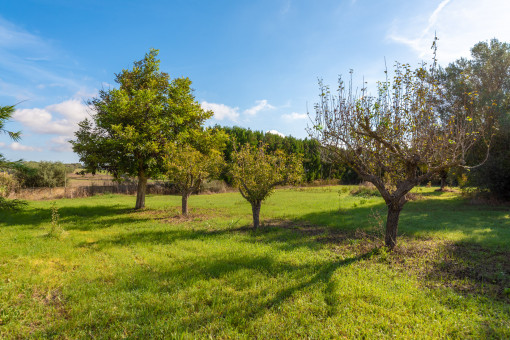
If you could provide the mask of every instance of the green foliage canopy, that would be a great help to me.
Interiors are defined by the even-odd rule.
[[[205,120],[212,116],[212,111],[204,111],[194,97],[191,87],[191,81],[187,78],[178,78],[171,80],[168,74],[159,70],[158,50],[151,49],[142,60],[135,62],[131,70],[125,69],[116,76],[115,82],[119,84],[119,88],[101,90],[98,97],[91,100],[89,104],[92,110],[91,120],[87,119],[80,123],[80,128],[76,135],[76,140],[72,141],[73,149],[79,156],[88,171],[107,170],[117,177],[122,175],[137,176],[139,184],[136,208],[143,208],[145,204],[145,190],[147,178],[159,175],[164,171],[163,159],[165,152],[165,145],[180,138],[185,138],[191,129],[200,129]]]
[[[193,192],[197,192],[204,180],[212,178],[220,173],[224,163],[221,150],[224,146],[227,137],[222,131],[209,129],[204,131],[195,130],[188,132],[188,138],[180,139],[176,142],[167,144],[167,153],[164,158],[166,175],[171,182],[175,185],[182,196],[182,215],[188,215],[188,198]]]
[[[21,136],[21,132],[15,132],[7,130],[5,127],[6,122],[11,118],[14,111],[14,106],[0,106],[0,133],[4,133],[8,135],[12,140],[16,141],[20,140]],[[4,197],[0,195],[0,210],[18,210],[26,206],[26,202],[19,200],[8,200]],[[10,162],[5,159],[1,153],[0,156],[0,171],[10,169],[15,169],[20,167],[20,162]]]
[[[267,145],[261,144],[257,147],[253,147],[249,144],[245,144],[238,150],[234,148],[231,170],[234,186],[238,188],[241,194],[252,206],[254,228],[258,228],[259,224],[259,215],[262,202],[272,194],[276,186],[293,183],[301,181],[303,176],[302,155],[298,154],[287,154],[280,150],[271,153],[267,152]]]

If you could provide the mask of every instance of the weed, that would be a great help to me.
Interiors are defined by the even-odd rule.
[[[61,225],[60,222],[60,216],[56,202],[52,202],[51,205],[51,223],[47,235],[50,237],[57,238],[59,239],[65,235],[65,231]]]

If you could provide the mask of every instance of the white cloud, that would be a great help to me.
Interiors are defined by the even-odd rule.
[[[40,152],[43,151],[42,148],[40,148],[29,146],[23,145],[17,142],[14,142],[8,145],[7,145],[4,143],[0,143],[0,147],[10,149],[14,151],[36,151]]]
[[[51,144],[53,144],[50,149],[53,151],[61,152],[65,152],[72,151],[72,147],[70,143],[69,142],[72,138],[64,136],[57,136],[59,137],[52,138],[50,141]]]
[[[273,130],[266,131],[267,134],[272,134],[282,136],[280,137],[284,137],[286,136],[282,133],[278,131],[273,129]]]
[[[289,114],[284,114],[283,113],[282,118],[288,121],[301,120],[303,120],[307,118],[307,114],[302,114],[294,112],[293,112]]]
[[[508,22],[508,13],[510,13],[510,0],[486,0],[482,1],[474,0],[442,0],[431,13],[412,15],[405,21],[397,22],[387,37],[391,40],[408,46],[415,51],[420,58],[429,60],[432,56],[430,48],[435,31],[439,39],[438,46],[438,59],[441,64],[451,62],[461,57],[470,57],[470,48],[478,42],[494,38],[504,41],[510,41],[510,26]]]
[[[237,107],[233,108],[223,104],[211,103],[204,101],[200,104],[204,110],[210,110],[214,112],[214,118],[218,120],[228,119],[232,121],[237,121],[237,120],[239,116],[239,108]]]
[[[16,110],[13,116],[14,120],[20,122],[23,126],[36,133],[47,134],[55,134],[65,136],[73,136],[74,132],[78,129],[78,123],[88,116],[88,107],[77,99],[71,99],[66,101],[43,108],[37,108]]]
[[[275,107],[269,104],[267,100],[263,99],[265,100],[260,100],[256,101],[256,105],[244,111],[245,114],[252,116],[256,115],[258,112],[267,110],[274,109]]]

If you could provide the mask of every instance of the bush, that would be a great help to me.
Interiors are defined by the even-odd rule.
[[[222,180],[209,180],[211,181],[207,181],[203,182],[200,188],[200,192],[215,193],[223,193],[227,192],[228,188],[227,184]]]
[[[8,197],[10,193],[14,191],[18,185],[18,184],[14,177],[11,175],[7,173],[0,173],[0,197],[4,197],[4,198]]]
[[[363,182],[356,188],[352,190],[351,190],[350,194],[353,196],[357,196],[366,198],[373,197],[380,197],[381,195],[375,186],[371,183],[367,182]]]
[[[65,165],[59,162],[26,162],[24,167],[15,173],[15,178],[22,188],[37,187],[60,187],[65,185],[65,177],[67,172],[70,172]]]

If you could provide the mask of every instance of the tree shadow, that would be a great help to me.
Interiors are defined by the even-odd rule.
[[[257,293],[248,289],[243,291],[244,298],[240,299],[234,304],[229,303],[230,298],[226,292],[220,290],[219,297],[221,305],[221,314],[223,318],[228,318],[234,328],[263,315],[269,311],[276,309],[301,291],[317,286],[324,292],[324,302],[326,303],[329,316],[337,313],[338,300],[335,294],[335,286],[332,277],[337,269],[351,265],[360,260],[366,258],[370,254],[365,254],[321,264],[290,264],[278,261],[271,257],[266,255],[256,257],[239,253],[236,257],[227,256],[219,258],[194,258],[187,264],[173,270],[159,271],[154,271],[149,268],[139,268],[133,273],[129,275],[129,280],[120,285],[127,291],[145,291],[151,282],[171,282],[170,286],[160,286],[158,293],[173,292],[176,287],[189,287],[203,280],[213,280],[231,277],[237,272],[244,271],[256,272],[264,277],[273,278],[281,276],[295,278],[292,284],[281,283],[280,289],[273,293],[273,287],[270,292],[263,289]],[[188,332],[197,331],[211,321],[206,313],[190,313],[187,317],[180,320],[180,326]],[[135,318],[145,320],[156,319],[168,311],[149,307],[139,311]],[[200,300],[192,303],[208,306],[208,301]],[[216,299],[214,303],[220,303]],[[310,278],[309,272],[313,273]],[[250,280],[251,276],[245,279]]]
[[[93,205],[95,206],[58,207],[59,222],[64,225],[64,229],[69,230],[91,231],[91,230],[107,228],[113,225],[118,224],[132,223],[147,220],[133,214],[125,215],[134,210],[116,205]],[[36,228],[43,224],[52,222],[52,212],[51,207],[47,208],[31,208],[18,212],[10,212],[5,215],[2,222],[5,227],[12,226],[20,226]]]
[[[506,293],[505,289],[510,287],[510,250],[506,250],[483,247],[473,243],[457,242],[447,242],[434,254],[425,255],[434,260],[430,261],[431,266],[424,276],[429,282],[442,283],[446,282],[448,286],[464,294],[475,294],[484,296],[494,299],[510,302],[510,294]]]
[[[449,197],[439,200],[420,200],[408,202],[404,207],[400,216],[399,227],[399,235],[403,235],[418,238],[427,238],[436,236],[449,238],[453,234],[464,241],[489,247],[500,247],[508,249],[510,245],[510,218],[509,209],[504,207],[472,206],[464,199],[456,197]],[[307,223],[318,228],[326,228],[329,233],[342,232],[353,232],[357,230],[370,231],[380,227],[380,223],[385,224],[387,210],[386,205],[383,202],[369,205],[354,207],[347,210],[335,210],[309,213],[293,220],[300,223]],[[374,218],[374,214],[380,217],[379,222]]]

